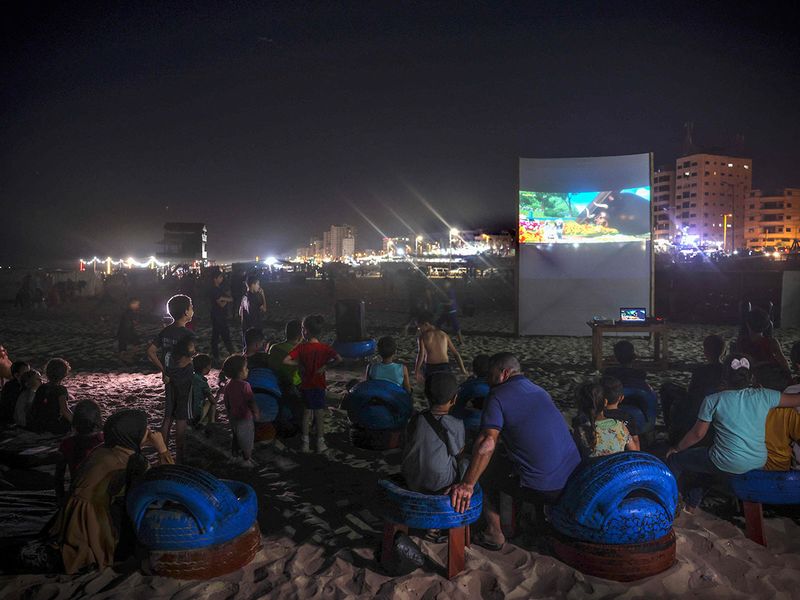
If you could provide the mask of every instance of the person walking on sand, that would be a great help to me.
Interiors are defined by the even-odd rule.
[[[211,355],[215,362],[219,363],[220,359],[219,348],[219,342],[222,341],[229,355],[234,354],[234,348],[232,342],[228,324],[227,305],[233,302],[233,298],[229,291],[224,290],[222,286],[225,277],[223,272],[219,267],[212,273],[212,286],[209,296],[211,309],[210,310],[211,324],[212,328],[211,335]]]
[[[251,275],[247,277],[247,291],[242,298],[239,310],[241,320],[242,332],[242,342],[243,348],[246,348],[245,332],[251,328],[257,329],[263,331],[263,325],[262,321],[264,313],[266,313],[266,301],[263,289],[261,288],[259,278],[255,275]]]
[[[417,382],[422,382],[428,376],[435,372],[450,372],[449,353],[452,352],[458,363],[461,373],[467,377],[468,373],[462,359],[448,334],[438,328],[432,323],[433,317],[429,312],[421,313],[418,319],[418,353],[415,368]]]

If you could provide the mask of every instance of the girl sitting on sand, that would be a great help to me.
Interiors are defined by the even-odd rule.
[[[147,413],[140,410],[126,409],[116,413],[107,420],[103,429],[104,445],[92,452],[82,465],[72,483],[69,499],[59,513],[51,530],[65,573],[72,574],[86,567],[95,566],[102,569],[113,563],[122,536],[134,535],[125,510],[125,494],[131,483],[143,475],[150,465],[142,453],[142,445],[149,445],[157,450],[160,464],[170,464],[174,462],[160,433],[149,430],[147,426]]]
[[[684,491],[687,511],[691,512],[699,506],[711,478],[725,478],[730,474],[740,474],[751,470],[763,468],[768,458],[765,439],[767,414],[774,407],[800,407],[800,394],[789,394],[763,388],[754,388],[750,357],[735,353],[727,360],[724,377],[725,391],[706,396],[701,405],[695,424],[677,445],[667,452],[667,463]],[[714,441],[710,447],[695,445],[705,437],[712,423],[714,427]],[[683,475],[693,475],[692,480],[680,481]]]
[[[57,502],[61,505],[65,497],[64,486],[65,473],[68,467],[71,480],[75,480],[80,464],[89,456],[92,451],[103,443],[102,420],[100,409],[97,403],[91,400],[83,400],[76,405],[73,414],[72,426],[75,433],[62,441],[59,447],[60,457],[56,467],[56,477],[55,491]]]
[[[624,422],[611,418],[607,418],[603,412],[607,403],[603,387],[597,382],[587,382],[579,387],[576,397],[578,414],[573,420],[573,430],[576,443],[583,458],[603,456],[629,450],[639,450],[638,442],[632,437]]]

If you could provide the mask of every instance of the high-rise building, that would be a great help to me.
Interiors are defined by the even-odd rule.
[[[341,257],[353,257],[355,253],[355,237],[346,237],[342,239],[341,246]]]
[[[686,243],[726,245],[726,250],[744,246],[745,201],[749,199],[752,182],[752,159],[715,154],[697,153],[681,157],[676,160],[675,179],[675,239]],[[723,226],[728,225],[726,234]]]
[[[762,249],[769,246],[780,247],[787,247],[800,238],[800,188],[787,188],[776,192],[767,192],[760,190],[752,191],[745,207],[744,240],[747,248]]]
[[[674,221],[675,215],[675,170],[668,166],[656,168],[652,176],[653,189],[651,194],[653,206],[653,240],[659,240],[672,241],[675,235]]]
[[[325,247],[327,255],[334,259],[338,259],[346,255],[343,251],[343,241],[348,238],[352,238],[352,242],[347,242],[349,248],[352,243],[352,250],[351,255],[355,252],[356,238],[356,227],[349,225],[333,225],[328,232],[324,232]]]

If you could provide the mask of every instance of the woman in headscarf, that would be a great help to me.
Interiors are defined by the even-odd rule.
[[[147,414],[140,410],[127,409],[116,413],[107,420],[103,429],[105,443],[93,452],[80,466],[71,487],[71,493],[51,532],[55,536],[66,573],[71,574],[93,564],[101,569],[113,563],[119,541],[127,524],[123,498],[130,484],[148,469],[148,460],[140,453],[143,445],[152,446],[158,452],[159,464],[170,464],[174,462],[160,433],[151,431],[147,428]]]

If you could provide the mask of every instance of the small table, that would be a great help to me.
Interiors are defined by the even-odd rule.
[[[592,364],[596,370],[601,371],[604,367],[604,362],[602,348],[603,334],[608,333],[648,333],[653,337],[654,349],[652,360],[644,363],[649,368],[657,370],[664,370],[669,368],[668,355],[668,328],[666,323],[640,323],[632,324],[628,323],[598,324],[589,321],[588,324],[592,330]]]

